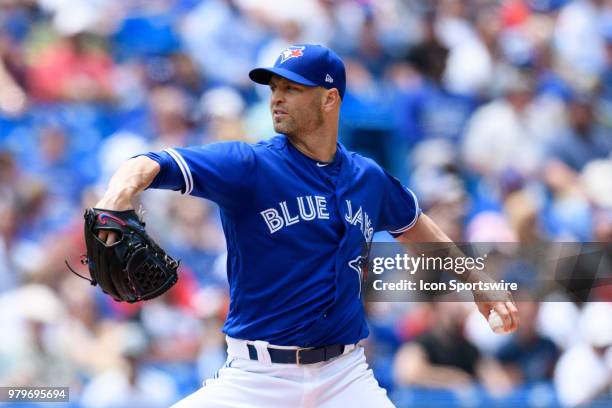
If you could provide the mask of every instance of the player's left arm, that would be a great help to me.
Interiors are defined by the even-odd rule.
[[[494,309],[503,320],[504,330],[508,332],[516,330],[519,324],[518,311],[516,306],[509,292],[505,292],[500,299],[500,294],[482,290],[474,290],[473,293],[476,305],[481,314],[487,319],[491,310]],[[413,226],[395,238],[401,243],[408,244],[413,247],[421,243],[443,243],[452,241],[438,226],[433,220],[424,213],[421,213]],[[487,275],[483,272],[477,270],[473,270],[465,274],[456,274],[457,279],[467,282],[493,282],[492,278]],[[461,257],[465,256],[455,245],[450,249],[453,253],[449,255],[456,257]]]

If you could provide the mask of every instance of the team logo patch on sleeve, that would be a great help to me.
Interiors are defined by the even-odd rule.
[[[306,48],[303,46],[290,46],[281,52],[281,61],[279,62],[283,63],[289,59],[293,58],[297,58],[303,56],[303,50]]]

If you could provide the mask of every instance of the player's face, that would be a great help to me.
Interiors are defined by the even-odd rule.
[[[269,83],[272,93],[270,101],[270,107],[272,115],[274,129],[277,133],[281,133],[287,135],[296,135],[317,129],[323,123],[322,109],[321,88],[302,85],[277,76],[273,76]]]

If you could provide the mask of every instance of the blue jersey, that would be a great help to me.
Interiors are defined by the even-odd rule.
[[[310,159],[294,147],[285,136],[277,136],[267,141],[251,144],[240,142],[224,142],[195,147],[169,149],[146,155],[159,163],[162,168],[150,187],[176,190],[216,202],[219,206],[228,249],[227,275],[230,289],[230,307],[223,331],[232,337],[249,340],[265,340],[272,344],[304,347],[355,343],[368,335],[361,295],[361,268],[366,244],[371,242],[374,232],[384,229],[398,235],[413,226],[421,212],[414,194],[372,160],[348,151],[339,143],[333,163],[326,164]]]

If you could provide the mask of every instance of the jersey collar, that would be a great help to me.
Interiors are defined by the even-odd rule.
[[[337,143],[337,147],[336,152],[334,158],[331,162],[326,163],[320,162],[307,156],[294,146],[290,141],[288,137],[284,135],[280,135],[283,139],[287,148],[291,150],[295,154],[300,157],[305,161],[310,163],[318,167],[330,169],[339,165],[342,163],[346,152],[344,148],[339,141]]]

